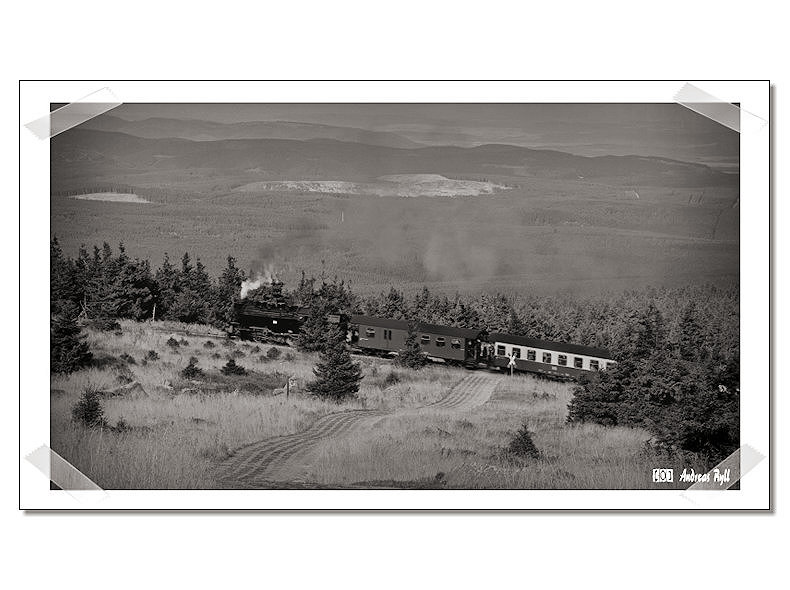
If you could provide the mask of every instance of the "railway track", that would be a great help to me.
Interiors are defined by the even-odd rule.
[[[500,379],[497,375],[476,373],[467,377],[454,386],[444,398],[432,404],[418,408],[392,412],[373,410],[355,410],[337,413],[321,417],[305,430],[299,433],[267,439],[240,448],[229,458],[220,464],[217,471],[216,480],[221,488],[261,489],[274,487],[287,481],[305,485],[304,474],[309,466],[313,452],[321,441],[331,438],[339,438],[364,428],[369,428],[383,418],[398,415],[406,415],[440,411],[464,411],[486,403]]]

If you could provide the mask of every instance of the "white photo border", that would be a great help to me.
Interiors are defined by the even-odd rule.
[[[20,331],[20,375],[26,375],[19,393],[20,509],[39,510],[534,510],[768,510],[770,506],[770,120],[770,81],[676,81],[79,81],[20,81],[20,195],[20,253],[24,252],[26,264],[20,266],[20,317],[25,319],[25,329]],[[741,134],[740,163],[741,441],[766,457],[740,481],[740,490],[685,492],[674,490],[111,490],[97,498],[51,490],[47,478],[24,457],[50,440],[49,375],[39,367],[41,358],[49,358],[47,317],[41,310],[49,308],[49,221],[50,175],[49,142],[35,137],[23,125],[50,112],[50,103],[67,103],[107,86],[122,102],[184,103],[393,102],[639,103],[674,102],[674,94],[686,83],[769,121],[767,126]]]

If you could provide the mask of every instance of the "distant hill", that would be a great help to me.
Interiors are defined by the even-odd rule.
[[[397,148],[409,148],[418,147],[422,145],[394,133],[371,131],[357,128],[287,121],[258,121],[234,123],[227,123],[190,119],[155,118],[133,121],[126,120],[105,113],[85,123],[79,128],[122,133],[150,139],[178,138],[196,141],[213,141],[231,139],[284,139],[297,140],[328,139]]]
[[[108,177],[119,171],[212,169],[232,177],[234,171],[259,170],[264,180],[315,180],[368,181],[386,175],[409,174],[439,174],[450,177],[493,176],[550,178],[587,181],[600,180],[621,185],[694,187],[738,184],[738,176],[726,174],[704,165],[654,157],[632,156],[611,156],[585,157],[552,150],[538,150],[508,145],[486,145],[470,148],[447,146],[400,148],[326,139],[298,140],[286,139],[229,139],[213,141],[198,141],[170,138],[152,139],[120,133],[74,128],[51,139],[53,182],[61,172],[72,177],[81,174]]]

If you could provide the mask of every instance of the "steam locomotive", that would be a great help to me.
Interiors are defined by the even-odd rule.
[[[504,371],[528,372],[563,380],[576,379],[589,372],[607,369],[615,363],[609,350],[600,348],[534,339],[519,335],[489,332],[481,328],[458,328],[419,322],[417,326],[419,343],[423,351],[431,360],[473,368],[488,368]],[[228,330],[229,335],[244,340],[252,340],[292,345],[308,313],[308,308],[293,306],[270,307],[248,300],[235,304],[235,321]],[[347,335],[347,340],[357,352],[382,356],[395,354],[404,347],[409,325],[407,321],[361,315],[341,314],[327,315],[327,322],[339,325]]]

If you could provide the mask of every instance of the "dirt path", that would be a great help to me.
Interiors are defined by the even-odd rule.
[[[452,388],[444,398],[432,404],[420,408],[406,409],[390,412],[374,410],[354,410],[327,415],[319,419],[304,431],[294,434],[266,439],[241,448],[219,466],[216,478],[220,488],[245,488],[250,489],[271,487],[272,482],[302,481],[300,476],[310,462],[310,455],[320,441],[329,438],[337,438],[364,428],[370,428],[383,417],[426,412],[456,411],[466,411],[484,403],[489,399],[500,379],[499,375],[488,373],[476,373],[466,377]]]

